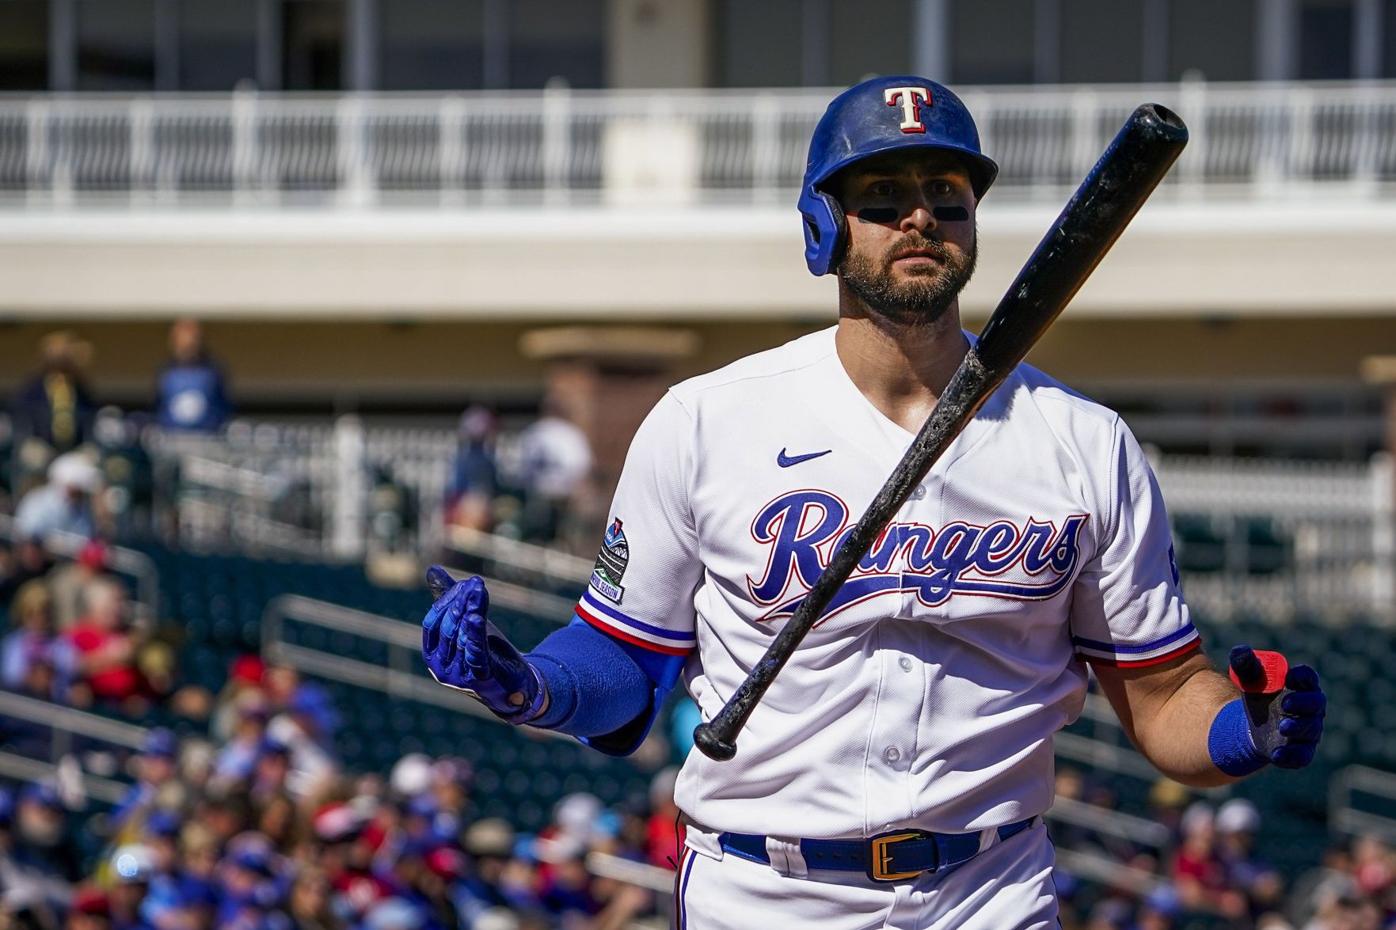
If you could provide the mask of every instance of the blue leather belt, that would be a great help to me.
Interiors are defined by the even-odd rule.
[[[916,830],[891,831],[864,840],[835,840],[799,839],[800,850],[808,869],[864,872],[873,881],[889,882],[915,878],[926,872],[946,871],[972,859],[979,852],[981,833],[942,834]],[[718,838],[722,849],[740,857],[765,864],[770,864],[765,835],[721,833]],[[997,828],[999,841],[1005,840],[1028,828],[1035,818],[1029,818]]]

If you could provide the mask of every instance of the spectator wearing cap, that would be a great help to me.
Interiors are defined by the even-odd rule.
[[[17,594],[10,608],[12,631],[0,641],[0,683],[7,689],[43,699],[65,702],[74,664],[74,656],[70,645],[54,632],[51,597],[44,581],[36,579],[27,583]]]
[[[100,888],[93,885],[84,885],[76,889],[72,898],[64,930],[111,930],[111,912],[108,894]]]
[[[263,659],[256,655],[249,654],[240,656],[234,660],[229,669],[227,682],[217,696],[210,718],[209,730],[211,738],[217,743],[222,744],[233,738],[240,721],[240,707],[245,695],[256,695],[267,708],[268,716],[274,711],[272,697],[262,688],[266,669]]]
[[[263,807],[274,799],[287,793],[291,768],[291,750],[287,745],[274,737],[266,736],[259,746],[250,781],[248,796],[255,809]]]
[[[179,743],[174,733],[166,728],[155,728],[147,732],[140,753],[131,761],[135,782],[110,816],[112,825],[124,839],[133,840],[143,835],[147,821],[155,809],[166,786],[175,784]]]
[[[141,905],[140,913],[143,920],[158,930],[193,930],[197,927],[206,926],[211,914],[212,897],[198,886],[184,881],[179,850],[180,818],[176,812],[161,809],[151,813],[146,824],[144,847],[149,851],[151,867],[147,893]]]
[[[1146,895],[1139,908],[1132,930],[1175,930],[1179,918],[1182,914],[1181,902],[1177,893],[1171,886],[1160,885]]]
[[[159,426],[165,430],[203,433],[216,432],[222,429],[232,414],[222,368],[206,352],[201,324],[191,317],[175,321],[169,332],[170,359],[157,377],[156,398],[156,415]]]
[[[331,751],[334,732],[339,722],[328,694],[320,687],[312,683],[299,683],[291,694],[285,711],[272,719],[266,730],[270,738],[285,745],[289,751],[291,771],[286,785],[294,797],[304,798],[316,795],[338,775],[338,765]]]
[[[236,925],[240,922],[255,923],[279,906],[286,890],[286,869],[266,837],[251,831],[232,837],[218,870],[220,898],[215,925],[220,927]]]
[[[87,597],[90,586],[99,579],[107,577],[108,562],[110,555],[108,546],[99,539],[90,539],[83,546],[74,560],[55,567],[45,578],[53,599],[53,611],[56,628],[61,631],[72,627],[88,610]]]
[[[517,893],[511,893],[506,874],[512,858],[516,837],[513,827],[505,820],[498,818],[485,818],[471,825],[463,835],[462,844],[473,865],[473,870],[452,884],[451,896],[462,925],[471,928],[481,915],[493,909],[505,908],[533,902],[527,899],[521,900]]]
[[[82,452],[69,452],[53,460],[48,469],[47,482],[31,490],[21,498],[15,512],[15,531],[23,537],[43,539],[54,533],[63,532],[90,538],[97,531],[93,500],[101,485],[100,472]]]
[[[38,456],[42,462],[48,455],[67,452],[80,446],[89,434],[94,406],[82,375],[92,356],[91,344],[80,340],[70,331],[57,331],[45,335],[40,342],[40,363],[38,369],[14,394],[11,407],[15,435],[21,446],[21,455],[27,459]],[[31,444],[37,451],[24,448]]]
[[[1205,802],[1195,802],[1184,814],[1181,822],[1182,840],[1173,860],[1171,870],[1175,888],[1184,907],[1189,910],[1218,914],[1233,920],[1239,920],[1247,912],[1247,902],[1244,895],[1228,884],[1225,866],[1217,853],[1214,811]]]
[[[64,635],[75,651],[77,683],[97,702],[120,707],[124,710],[137,713],[145,708],[147,687],[135,661],[141,637],[129,629],[125,618],[126,594],[120,583],[110,578],[96,580],[89,589],[87,614]]]
[[[1221,805],[1216,814],[1215,823],[1218,857],[1223,864],[1229,885],[1239,890],[1246,896],[1251,919],[1281,907],[1284,888],[1282,877],[1255,854],[1255,838],[1261,822],[1259,811],[1253,803],[1243,798],[1232,798]]]
[[[446,492],[444,519],[448,525],[488,533],[493,527],[493,504],[499,489],[499,478],[495,452],[496,421],[493,413],[485,407],[475,405],[468,408],[461,416],[458,429],[458,445],[451,465]]]
[[[67,812],[56,787],[46,782],[26,785],[19,793],[15,808],[14,831],[14,861],[20,869],[36,879],[71,884],[81,877],[81,857],[71,832],[67,828]]]
[[[260,690],[252,689],[240,692],[232,705],[237,717],[228,740],[218,751],[214,764],[213,778],[221,786],[228,787],[247,782],[251,777],[265,738],[270,709]]]

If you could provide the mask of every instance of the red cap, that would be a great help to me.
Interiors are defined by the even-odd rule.
[[[108,551],[106,544],[97,539],[91,539],[80,550],[77,561],[84,567],[94,571],[104,571],[107,565]]]
[[[71,910],[77,913],[92,915],[106,915],[110,914],[109,900],[107,894],[99,888],[88,886],[81,886],[75,890],[71,903]]]
[[[425,858],[425,863],[428,869],[443,880],[454,880],[465,874],[466,862],[464,854],[458,850],[447,846],[442,846],[430,851]]]
[[[230,673],[231,679],[256,684],[261,683],[265,669],[265,664],[259,656],[253,655],[242,655],[233,662]]]

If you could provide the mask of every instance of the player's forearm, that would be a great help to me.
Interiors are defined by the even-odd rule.
[[[1184,784],[1196,787],[1209,787],[1231,783],[1238,779],[1221,771],[1213,760],[1209,739],[1213,724],[1222,708],[1240,695],[1238,689],[1225,677],[1206,665],[1200,665],[1173,694],[1163,701],[1158,711],[1150,717],[1137,723],[1135,734],[1141,752],[1165,775]]]

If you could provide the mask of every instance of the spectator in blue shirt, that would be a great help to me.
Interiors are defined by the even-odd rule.
[[[157,388],[157,420],[162,429],[191,432],[216,432],[222,429],[231,414],[223,372],[204,349],[201,327],[197,320],[186,318],[175,322],[170,329],[169,343],[172,357],[158,377]]]

